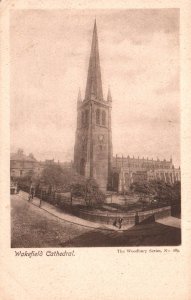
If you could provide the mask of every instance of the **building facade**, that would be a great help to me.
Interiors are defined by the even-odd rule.
[[[165,160],[158,160],[160,159],[155,160],[146,158],[132,158],[128,156],[126,157],[120,157],[116,156],[113,160],[112,175],[112,189],[119,192],[128,191],[132,183],[139,182],[143,182],[155,180],[161,180],[169,184],[173,184],[175,182],[180,181],[181,177],[180,172],[180,168],[175,168],[171,158],[169,161]]]
[[[103,97],[100,62],[99,57],[98,41],[96,21],[94,25],[87,80],[85,96],[83,100],[79,89],[79,92],[77,102],[77,126],[75,138],[74,155],[74,167],[78,173],[88,178],[94,178],[102,190],[110,189],[120,192],[129,190],[130,185],[135,182],[142,182],[154,180],[162,180],[170,184],[180,180],[180,169],[175,169],[171,160],[167,161],[156,160],[145,158],[115,157],[112,156],[112,136],[111,117],[112,99],[110,89],[109,89],[106,101]]]
[[[38,161],[34,158],[33,154],[25,155],[22,149],[20,149],[16,152],[18,153],[11,153],[10,160],[10,175],[12,179],[20,177],[24,177],[24,176],[33,174],[34,172],[38,172],[39,165]]]
[[[32,153],[28,155],[26,155],[22,149],[17,149],[19,150],[15,153],[11,153],[10,158],[10,176],[12,180],[17,179],[20,177],[24,177],[28,175],[31,176],[31,175],[35,175],[35,177],[39,177],[41,176],[44,169],[49,166],[59,165],[64,169],[72,169],[73,167],[73,162],[55,162],[54,159],[48,159],[44,161],[39,161],[34,157]]]

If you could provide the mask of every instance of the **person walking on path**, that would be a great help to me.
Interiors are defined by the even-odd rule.
[[[32,198],[31,192],[29,192],[28,202],[29,201],[30,202]]]
[[[119,229],[121,229],[123,220],[123,218],[119,218],[118,222],[119,224]]]
[[[31,202],[29,201],[33,200],[35,192],[34,188],[32,185],[29,192],[29,196],[28,201]]]

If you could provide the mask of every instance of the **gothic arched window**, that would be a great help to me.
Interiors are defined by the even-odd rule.
[[[96,124],[100,124],[100,110],[98,108],[96,111]]]
[[[106,112],[104,111],[102,111],[102,125],[105,126],[106,124]]]
[[[85,124],[87,127],[89,122],[88,121],[89,111],[87,109],[85,112]]]

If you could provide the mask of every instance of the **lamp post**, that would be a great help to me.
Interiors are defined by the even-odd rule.
[[[41,190],[40,199],[39,208],[41,208],[42,198],[42,187]]]
[[[43,184],[44,182],[42,179],[40,182],[40,188],[41,186],[40,190],[41,192],[40,193],[40,197],[39,208],[41,208],[42,204],[43,188]]]
[[[70,198],[71,202],[71,207],[72,205],[73,197],[72,192],[72,188],[71,186]]]

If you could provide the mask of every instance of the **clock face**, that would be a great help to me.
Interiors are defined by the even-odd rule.
[[[98,137],[100,142],[102,142],[104,139],[104,135],[99,135],[99,137]]]

